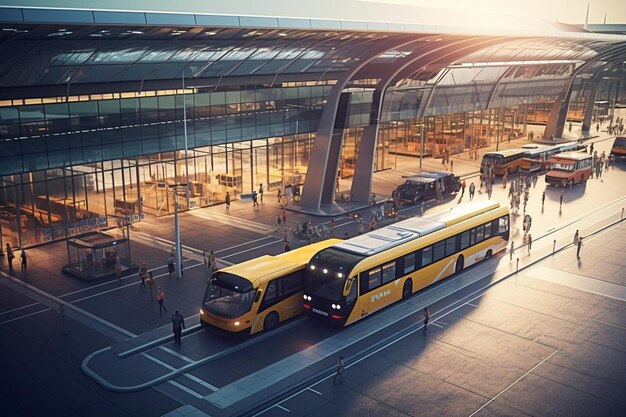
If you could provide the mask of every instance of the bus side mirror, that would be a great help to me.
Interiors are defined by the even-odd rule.
[[[260,289],[258,290],[257,291],[254,299],[254,303],[257,303],[260,299],[262,291]]]
[[[347,296],[350,292],[354,279],[353,277],[346,279],[346,281],[344,285],[343,296]]]

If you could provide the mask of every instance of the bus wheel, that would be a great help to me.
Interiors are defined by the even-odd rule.
[[[484,260],[485,258],[485,260],[489,259],[492,255],[492,251],[490,248],[486,253]]]
[[[266,331],[270,331],[276,328],[278,324],[279,320],[278,314],[275,312],[271,312],[265,317],[264,322],[264,330]]]
[[[402,298],[403,300],[409,298],[412,293],[412,283],[411,279],[407,279],[405,282],[404,287],[403,285]]]
[[[464,260],[463,255],[462,255],[457,258],[455,269],[455,273],[459,273],[462,272],[464,265]]]

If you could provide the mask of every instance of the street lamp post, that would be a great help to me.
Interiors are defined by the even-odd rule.
[[[180,229],[178,211],[178,187],[176,186],[174,190],[174,204],[175,238],[175,270],[177,279],[182,277],[182,247],[180,237]],[[183,115],[185,163],[186,185],[186,195],[188,207],[190,207],[189,173],[188,160],[188,139],[187,130],[186,107],[185,89],[184,70],[182,76],[182,86],[183,92],[182,96],[183,100]],[[175,175],[177,175],[177,171],[176,160],[175,163]]]

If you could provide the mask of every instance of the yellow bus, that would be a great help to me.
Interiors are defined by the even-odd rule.
[[[493,174],[500,176],[516,172],[520,169],[521,162],[527,150],[525,149],[511,149],[509,150],[486,152],[483,156],[481,163],[480,172],[486,174],[490,165],[493,169]]]
[[[531,149],[527,149],[525,154],[520,163],[520,170],[528,172],[543,172],[547,170],[549,166],[548,160],[554,155],[562,152],[571,151],[578,151],[583,150],[586,148],[576,142],[566,142],[561,144],[546,146],[548,145],[538,145]]]
[[[305,275],[304,294],[304,306],[306,314],[339,325],[349,325],[381,309],[478,262],[505,248],[509,237],[509,209],[493,201],[481,201],[457,206],[447,211],[423,217],[414,217],[335,244],[318,252],[310,261]]]
[[[231,334],[249,335],[265,330],[272,330],[281,322],[300,314],[302,310],[303,271],[314,254],[334,244],[341,242],[341,239],[329,239],[296,249],[289,252],[274,256],[267,255],[216,271],[209,279],[200,313],[201,324]]]

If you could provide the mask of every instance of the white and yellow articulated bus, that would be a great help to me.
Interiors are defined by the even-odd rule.
[[[423,217],[414,217],[332,245],[319,251],[311,260],[306,271],[303,296],[305,312],[310,316],[326,320],[338,325],[349,325],[383,308],[470,266],[506,248],[509,237],[509,210],[493,200],[463,204],[443,212]]]
[[[209,279],[203,300],[200,316],[202,326],[212,328],[224,334],[250,335],[264,330],[272,330],[281,322],[300,314],[303,310],[303,273],[312,256],[326,248],[343,240],[337,239],[329,239],[296,249],[276,256],[266,255],[216,271]]]

